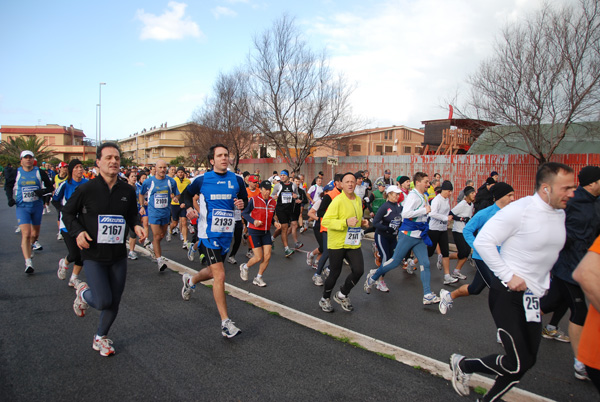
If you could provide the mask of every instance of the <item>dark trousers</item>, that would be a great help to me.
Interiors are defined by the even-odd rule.
[[[324,285],[324,289],[323,298],[330,298],[333,289],[341,273],[344,258],[348,259],[351,271],[340,288],[341,293],[347,296],[355,285],[358,283],[364,272],[364,263],[361,248],[355,249],[329,249],[330,267],[330,273]]]

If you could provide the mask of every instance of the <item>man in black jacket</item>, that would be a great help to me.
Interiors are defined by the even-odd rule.
[[[494,198],[492,194],[492,188],[496,181],[492,177],[488,177],[483,185],[477,190],[476,197],[474,203],[474,214],[481,210],[486,208],[494,203]]]
[[[87,281],[79,284],[76,289],[76,298],[72,307],[77,315],[82,318],[89,305],[101,311],[99,328],[92,345],[93,349],[99,351],[101,356],[109,356],[115,353],[111,340],[107,338],[108,332],[117,315],[126,280],[127,268],[126,225],[135,232],[140,242],[143,242],[147,235],[140,224],[135,189],[126,182],[119,180],[120,154],[118,146],[114,143],[105,143],[97,148],[97,165],[99,169],[99,176],[77,188],[62,210],[63,220],[69,235],[75,238],[82,255]]]
[[[579,187],[575,190],[573,198],[569,201],[565,210],[566,214],[566,223],[567,239],[557,261],[552,269],[552,280],[549,291],[540,301],[540,309],[545,314],[555,311],[563,303],[567,304],[571,312],[568,330],[571,344],[575,357],[577,356],[579,341],[587,313],[587,307],[583,291],[578,283],[572,277],[573,272],[596,238],[600,227],[600,221],[595,211],[595,204],[600,192],[600,167],[594,166],[586,166],[579,173]],[[584,365],[575,358],[574,368],[576,378],[582,380],[589,380]],[[553,338],[559,329],[546,326],[541,333],[546,338]]]

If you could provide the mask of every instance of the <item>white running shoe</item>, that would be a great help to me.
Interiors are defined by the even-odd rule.
[[[182,297],[184,301],[189,301],[192,293],[195,291],[196,286],[191,284],[192,275],[186,273],[182,276],[183,286],[181,293]]]
[[[232,320],[228,318],[224,323],[223,322],[221,327],[222,331],[222,334],[224,337],[231,338],[235,336],[240,333],[241,333],[241,330],[234,325],[235,324]]]
[[[20,226],[17,226],[15,230],[15,233],[20,233],[21,231],[21,230]]]
[[[267,286],[267,285],[262,278],[263,277],[255,277],[253,281],[253,284],[260,287],[264,287]]]
[[[321,276],[321,275],[314,274],[312,278],[313,282],[316,286],[323,286],[324,282]]]
[[[453,284],[457,282],[458,282],[459,279],[456,277],[451,276],[451,275],[448,274],[444,276],[444,279],[443,284],[446,285]]]
[[[245,254],[248,259],[250,259],[254,257],[253,251],[251,250],[250,250],[245,253],[247,254]]]
[[[138,254],[134,251],[130,251],[128,254],[128,258],[132,260],[137,260],[138,258]]]
[[[450,292],[444,289],[440,289],[440,297],[439,310],[441,314],[446,314],[448,310],[448,309],[452,308],[453,304],[453,301]]]
[[[240,266],[240,276],[243,281],[247,281],[248,279],[248,267],[246,263],[242,263]]]
[[[99,351],[100,355],[106,357],[110,356],[115,354],[115,350],[112,346],[113,341],[104,336],[96,340],[96,337],[94,337],[93,345],[92,346],[94,350]]]
[[[167,268],[166,258],[161,256],[157,258],[157,264],[159,272],[162,272],[166,270]]]
[[[423,304],[425,305],[436,304],[440,302],[440,298],[433,292],[423,296]]]
[[[450,358],[450,367],[452,371],[452,383],[453,387],[458,394],[462,396],[468,396],[470,393],[469,382],[471,375],[469,374],[465,374],[460,368],[459,364],[465,357],[459,354],[452,354]]]
[[[454,270],[452,274],[453,277],[458,279],[461,280],[465,280],[468,278],[458,270]]]
[[[407,261],[407,265],[406,272],[412,275],[416,270],[414,259],[410,258]]]
[[[40,244],[38,240],[36,240],[32,245],[32,250],[38,251],[39,250],[43,250],[43,248],[41,244]]]
[[[73,304],[73,309],[75,313],[78,317],[85,317],[85,311],[88,307],[88,304],[84,300],[82,296],[83,292],[88,289],[87,283],[81,282],[76,288],[76,297]]]
[[[307,255],[306,262],[308,266],[312,266],[313,264],[314,254],[313,256],[312,252],[309,252]]]
[[[166,241],[169,242],[172,240],[172,236],[171,232],[167,229],[166,237]]]
[[[226,259],[227,262],[233,265],[236,265],[237,263],[236,259],[232,256],[231,256]]]
[[[64,258],[59,260],[57,275],[60,280],[65,280],[66,278],[68,267],[69,266],[65,263],[65,259]]]
[[[389,289],[386,284],[382,276],[377,282],[376,287],[376,289],[382,292],[389,292]]]
[[[69,279],[68,286],[75,288],[82,282],[79,278],[74,278],[72,277]]]
[[[63,240],[63,236],[60,231],[57,233],[57,241]]]
[[[442,270],[443,268],[443,258],[441,254],[438,254],[437,262],[436,267],[437,265],[438,270]]]

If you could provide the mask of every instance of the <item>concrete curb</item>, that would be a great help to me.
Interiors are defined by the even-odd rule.
[[[225,289],[232,297],[252,304],[267,311],[277,313],[282,317],[304,326],[337,338],[343,338],[352,343],[356,343],[365,349],[375,353],[394,357],[396,361],[425,371],[451,381],[452,375],[448,362],[442,362],[348,329],[293,309],[234,286],[225,282]],[[552,402],[552,400],[530,392],[513,387],[502,399],[508,402]],[[494,383],[492,379],[476,374],[471,377],[470,384],[471,388],[480,387],[490,389]],[[197,271],[177,262],[167,259],[167,265],[171,270],[181,273],[195,274]],[[149,257],[151,252],[136,244],[136,251]],[[201,283],[205,285],[212,285],[212,279]]]

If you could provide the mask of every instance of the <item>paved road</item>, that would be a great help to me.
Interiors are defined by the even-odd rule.
[[[0,226],[4,234],[0,246],[0,367],[0,394],[3,400],[61,400],[79,397],[89,400],[276,400],[475,400],[457,397],[448,381],[334,339],[231,297],[228,300],[230,315],[243,331],[240,336],[226,341],[220,336],[219,320],[210,289],[200,287],[188,303],[181,301],[181,275],[170,271],[160,274],[146,257],[129,264],[128,280],[119,315],[111,331],[117,353],[113,358],[102,358],[90,348],[99,313],[92,310],[82,320],[72,313],[73,290],[55,277],[57,262],[65,253],[64,243],[56,241],[55,211],[45,216],[40,239],[45,249],[34,258],[36,274],[30,277],[23,274],[23,263],[19,248],[20,236],[13,234],[15,218],[3,195],[0,199]],[[422,307],[420,281],[398,270],[385,277],[392,291],[388,295],[375,291],[366,296],[358,286],[351,294],[355,312],[346,314],[338,306],[333,314],[323,313],[317,305],[322,289],[315,287],[310,279],[313,271],[305,265],[305,254],[299,253],[284,259],[278,242],[274,257],[265,275],[267,288],[258,288],[240,279],[237,266],[227,266],[228,283],[305,313],[444,362],[453,351],[468,355],[481,355],[497,351],[494,336],[495,331],[487,306],[486,295],[459,300],[449,315],[441,316],[436,307]],[[591,384],[575,380],[572,373],[572,359],[569,345],[543,339],[537,366],[524,379],[520,388],[560,401],[596,400],[597,395]],[[178,240],[164,245],[165,256],[197,270],[200,264],[188,262]],[[441,276],[436,270],[431,281],[436,292],[441,286]],[[301,236],[307,247],[316,245],[310,232]],[[366,263],[370,264],[370,242],[363,248]],[[241,249],[237,260],[245,260]],[[473,270],[468,266],[466,273],[470,277]]]

